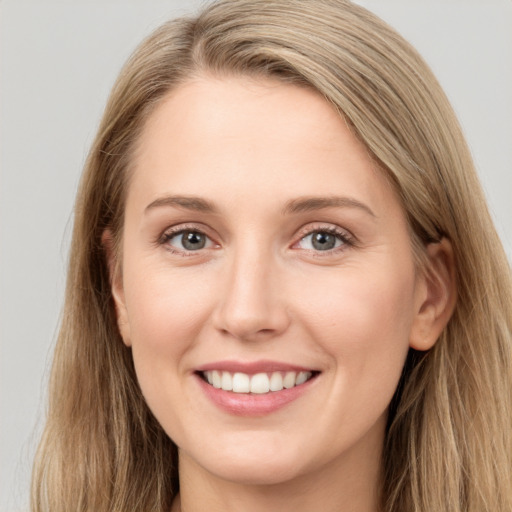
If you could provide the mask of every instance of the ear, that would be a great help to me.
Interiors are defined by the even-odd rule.
[[[108,229],[102,233],[102,244],[106,255],[112,296],[114,301],[115,308],[118,327],[122,338],[126,346],[131,346],[130,330],[129,326],[128,317],[125,301],[123,282],[121,268],[114,245],[114,238],[111,231]]]
[[[418,278],[417,286],[416,315],[412,326],[410,338],[410,347],[420,351],[425,351],[432,348],[446,326],[454,311],[457,296],[455,270],[455,264],[451,242],[444,237],[440,242],[432,243],[427,246],[426,251],[427,262],[422,274]]]

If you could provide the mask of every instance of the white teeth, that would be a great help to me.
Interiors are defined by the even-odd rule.
[[[221,388],[226,391],[230,391],[233,389],[233,385],[232,381],[233,381],[231,374],[228,372],[222,372],[221,384]]]
[[[213,387],[217,388],[221,388],[221,373],[215,370],[212,373],[212,379]]]
[[[270,374],[264,373],[259,373],[251,376],[247,374],[239,372],[232,374],[230,372],[214,370],[203,372],[204,376],[209,384],[216,388],[237,393],[247,393],[264,394],[270,391],[274,392],[292,388],[299,385],[303,384],[312,377],[312,372],[307,371],[295,372],[286,372],[283,376],[283,372],[274,372]]]
[[[283,378],[281,373],[279,372],[273,372],[271,376],[269,384],[269,387],[270,391],[281,391],[283,388]]]
[[[246,393],[250,392],[250,379],[249,375],[242,373],[235,373],[233,376],[233,392],[238,393]]]
[[[311,373],[309,372],[308,372],[300,371],[298,375],[295,382],[295,385],[299,385],[305,383],[311,375]],[[308,373],[309,373],[309,377],[308,378]]]
[[[270,389],[270,384],[268,375],[265,373],[260,373],[252,376],[250,384],[250,392],[259,394],[268,393]]]
[[[287,389],[289,389],[295,386],[296,376],[296,372],[287,372],[284,377],[283,382],[283,387]]]

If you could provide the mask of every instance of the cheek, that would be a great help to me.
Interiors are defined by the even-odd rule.
[[[303,306],[308,309],[308,329],[326,353],[330,354],[333,365],[344,370],[338,374],[357,384],[374,386],[378,380],[389,382],[389,386],[394,387],[402,369],[409,346],[409,337],[414,314],[414,270],[405,268],[401,270],[388,266],[388,272],[374,271],[370,270],[363,272],[357,270],[341,272],[339,278],[327,280],[322,287],[320,281],[315,288],[308,288]]]
[[[201,289],[201,279],[188,279],[181,274],[171,271],[167,268],[133,268],[132,273],[126,272],[127,279],[125,283],[126,299],[133,358],[140,386],[149,402],[165,398],[164,389],[168,392],[174,388],[179,377],[183,376],[186,371],[187,353],[192,350],[201,330],[209,315],[209,300],[206,289]]]
[[[162,345],[161,349],[177,347],[176,341],[182,339],[181,333],[191,333],[200,328],[202,316],[207,316],[208,298],[200,285],[201,280],[199,276],[189,279],[177,272],[172,272],[168,268],[156,269],[143,269],[127,274],[131,277],[125,282],[127,310],[132,336],[134,343],[142,343],[154,348]]]
[[[328,327],[335,340],[340,334],[348,343],[377,342],[379,338],[395,334],[407,335],[411,325],[413,316],[414,288],[414,274],[412,270],[387,269],[387,270],[374,269],[370,267],[363,272],[355,269],[340,270],[338,279],[332,279],[332,275],[327,277],[324,283],[309,289],[305,295],[308,304],[315,314],[319,326]],[[373,332],[374,336],[368,337]]]
[[[210,314],[209,309],[210,300],[207,295],[208,289],[201,286],[202,279],[188,279],[179,273],[170,271],[169,268],[146,268],[131,266],[132,272],[126,272],[127,279],[125,283],[127,308],[132,346],[132,355],[139,385],[149,407],[161,425],[173,428],[172,433],[179,436],[183,434],[179,414],[187,397],[182,395],[181,382],[190,370],[189,357],[199,337],[199,333]]]

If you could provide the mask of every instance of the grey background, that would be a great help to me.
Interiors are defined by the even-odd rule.
[[[193,9],[201,3],[197,0],[156,0],[49,1],[2,0],[0,4],[0,342],[0,512],[27,510],[30,466],[43,420],[46,382],[62,301],[73,200],[80,172],[109,90],[121,65],[140,40],[162,21]],[[391,23],[417,47],[433,68],[453,103],[466,133],[499,230],[510,258],[512,254],[512,43],[512,0],[360,0],[363,4]]]

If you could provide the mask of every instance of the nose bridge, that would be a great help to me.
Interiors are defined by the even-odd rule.
[[[228,259],[224,285],[218,306],[217,325],[222,331],[226,332],[239,339],[247,339],[260,338],[264,335],[268,336],[275,335],[283,331],[288,324],[288,319],[280,285],[280,281],[276,258],[269,243],[258,242],[257,237],[247,236],[232,249]]]

